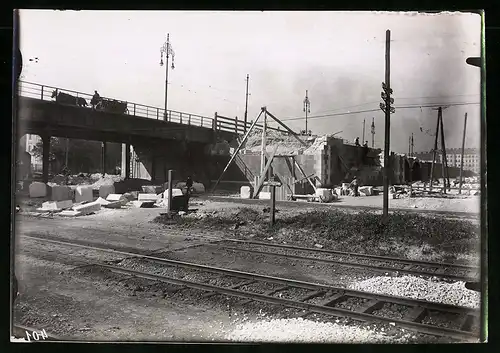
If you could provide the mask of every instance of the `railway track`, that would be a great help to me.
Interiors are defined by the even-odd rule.
[[[68,246],[108,252],[121,255],[126,259],[138,262],[134,265],[135,269],[121,263],[113,264],[100,262],[82,261],[82,267],[104,270],[119,276],[130,276],[147,280],[161,282],[206,292],[205,298],[221,294],[242,299],[246,302],[255,301],[303,310],[308,314],[313,313],[325,314],[336,317],[344,317],[356,320],[389,324],[421,333],[437,336],[444,336],[460,341],[477,341],[479,337],[479,311],[475,309],[425,301],[365,292],[319,284],[215,267],[168,259],[166,258],[116,250],[64,241],[28,236],[24,236],[47,242]],[[382,313],[387,307],[394,308],[401,314],[401,318],[392,317]],[[156,273],[150,273],[151,265],[160,265],[163,269],[154,268]],[[197,280],[187,280],[188,274],[192,275],[198,273]],[[443,320],[447,323],[447,327],[442,326]],[[180,273],[174,269],[181,269]],[[136,270],[137,267],[145,270]]]
[[[480,277],[480,268],[475,266],[438,262],[430,262],[375,255],[355,253],[323,249],[310,248],[297,246],[264,242],[233,239],[226,239],[224,240],[211,242],[209,245],[237,252],[245,252],[269,256],[282,257],[293,259],[344,266],[355,268],[368,269],[383,272],[395,272],[428,277],[436,277],[446,279],[452,281],[459,281],[470,282],[477,281]]]

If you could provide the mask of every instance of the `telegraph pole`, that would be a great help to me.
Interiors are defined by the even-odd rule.
[[[365,125],[366,119],[364,119],[363,122],[362,138],[362,144],[364,144],[365,140]]]
[[[384,186],[383,197],[383,220],[386,221],[388,217],[389,195],[390,156],[390,114],[395,112],[395,108],[390,105],[394,103],[394,99],[390,97],[393,91],[390,87],[390,30],[386,30],[385,69],[385,82],[381,84],[383,89],[381,96],[384,102],[380,104],[380,108],[385,114],[385,132],[384,155],[384,171],[383,182]]]
[[[172,63],[171,68],[173,69],[175,68],[174,64],[175,52],[174,52],[169,40],[169,34],[167,34],[167,38],[165,43],[164,43],[160,49],[161,60],[160,61],[160,66],[164,66],[163,60],[163,56],[167,57],[166,58],[165,73],[165,96],[164,109],[165,111],[164,120],[167,120],[167,111],[168,89],[168,70],[169,60],[170,54],[172,57]]]
[[[306,90],[306,95],[304,101],[304,106],[303,110],[305,113],[305,130],[306,136],[308,133],[308,125],[307,123],[308,113],[310,113],[310,102],[308,96],[308,90]]]
[[[374,148],[374,141],[375,129],[374,118],[372,118],[371,132],[372,138],[372,148]]]
[[[244,123],[244,133],[246,133],[247,126],[247,122],[248,104],[248,98],[249,92],[248,94],[249,78],[249,74],[247,74],[246,83],[246,101],[245,106]]]
[[[411,157],[415,156],[414,155],[414,135],[412,132],[411,139]]]

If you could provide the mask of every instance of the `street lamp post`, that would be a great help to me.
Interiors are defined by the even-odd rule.
[[[164,120],[167,120],[167,110],[168,88],[168,70],[169,60],[170,54],[172,57],[172,63],[171,68],[175,69],[174,62],[175,53],[169,40],[169,34],[167,34],[167,38],[165,43],[164,43],[160,49],[161,60],[160,61],[160,66],[164,66],[163,57],[164,55],[166,60],[165,71],[165,96],[164,109],[165,111],[164,116]]]

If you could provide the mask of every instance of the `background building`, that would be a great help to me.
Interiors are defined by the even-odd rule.
[[[464,151],[464,164],[463,169],[471,171],[478,174],[480,173],[480,154],[479,149],[475,148],[466,148]],[[461,148],[450,148],[452,149],[447,149],[446,154],[447,162],[449,167],[455,167],[459,168],[461,163]],[[433,156],[432,152],[422,152],[420,153],[414,153],[415,157],[422,161],[432,161]],[[442,163],[443,159],[442,155],[438,153],[437,155],[436,162]]]

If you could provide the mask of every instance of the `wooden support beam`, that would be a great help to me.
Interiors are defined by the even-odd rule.
[[[238,154],[244,144],[248,138],[249,135],[258,121],[261,115],[262,115],[263,109],[256,119],[252,124],[241,142],[229,161],[218,179],[212,189],[212,193],[213,192],[220,182],[223,176],[226,172],[231,164]]]
[[[273,160],[278,147],[278,145],[276,145],[274,150],[267,162],[263,171],[259,177],[258,178],[258,183],[255,187],[254,196],[256,199],[261,190],[263,186],[263,184],[265,180],[265,176]]]
[[[306,177],[308,181],[313,188],[316,194],[316,187],[307,176],[302,168],[294,158],[293,160],[295,165],[299,170],[304,177],[305,179]]]
[[[267,114],[270,116],[288,132],[304,146],[308,147],[307,146],[307,144],[299,138],[297,134],[287,126],[283,123],[271,113],[266,110]]]

